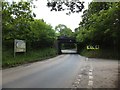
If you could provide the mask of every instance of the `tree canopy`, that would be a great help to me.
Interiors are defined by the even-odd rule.
[[[71,29],[66,26],[62,24],[60,24],[56,26],[55,29],[59,36],[62,36],[73,37],[73,33]]]
[[[82,19],[82,23],[81,21],[78,28],[80,29],[77,31],[77,41],[88,44],[98,44],[102,46],[104,46],[108,45],[109,46],[118,45],[118,42],[120,42],[120,2],[91,2],[89,5],[89,9],[84,11],[83,14]]]
[[[27,41],[28,45],[31,45],[33,46],[34,48],[33,42],[36,42],[37,47],[38,46],[52,46],[55,39],[55,30],[53,30],[52,26],[48,24],[42,19],[34,19],[35,15],[33,12],[32,14],[31,5],[29,2],[25,2],[21,1],[23,2],[17,2],[19,3],[13,2],[11,4],[7,2],[2,2],[2,17],[3,15],[2,20],[3,20],[2,23],[3,38],[3,42],[10,40],[18,39],[22,39]]]

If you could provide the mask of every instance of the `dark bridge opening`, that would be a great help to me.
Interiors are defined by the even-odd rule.
[[[57,46],[58,54],[77,54],[78,52],[78,44],[74,38],[63,36],[59,37],[58,36],[57,42]]]

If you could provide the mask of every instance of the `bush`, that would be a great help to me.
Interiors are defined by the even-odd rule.
[[[4,47],[3,52],[2,56],[3,55],[2,67],[5,68],[17,66],[23,64],[32,62],[39,61],[49,58],[53,57],[57,55],[57,50],[56,52],[55,48],[49,48],[37,49],[31,50],[26,53],[16,53],[16,54],[15,58],[13,54],[13,49],[5,49]]]

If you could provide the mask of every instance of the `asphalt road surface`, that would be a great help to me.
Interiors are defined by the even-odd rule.
[[[60,55],[56,57],[46,60],[29,64],[27,64],[20,66],[8,69],[3,70],[2,74],[3,82],[2,81],[3,88],[77,88],[115,88],[117,87],[118,79],[118,61],[116,60],[111,60],[95,59],[91,59],[84,57],[81,56],[77,54],[63,54],[65,55]]]
[[[69,54],[69,53],[73,54],[77,53],[76,49],[72,49],[74,50],[61,50],[62,53],[65,54],[63,53]]]

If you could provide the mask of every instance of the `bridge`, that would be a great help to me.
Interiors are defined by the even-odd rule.
[[[75,38],[68,37],[64,36],[59,36],[57,40],[57,46],[58,54],[62,54],[61,48],[62,50],[62,44],[68,43],[72,44],[76,44],[77,49],[76,54],[79,52],[78,47],[78,43],[75,39]]]

